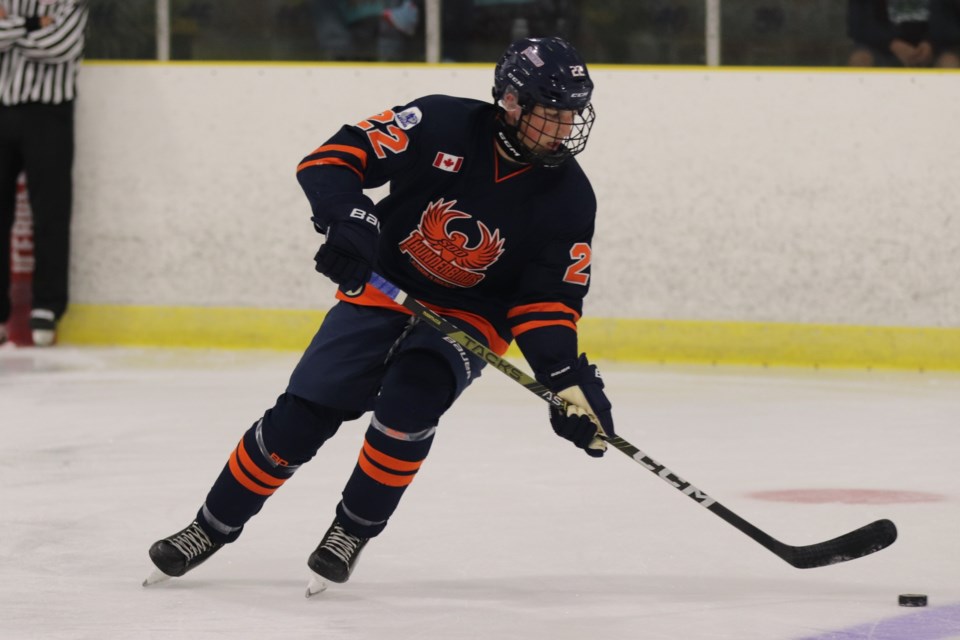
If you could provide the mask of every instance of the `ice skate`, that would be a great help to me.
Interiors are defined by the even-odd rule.
[[[306,597],[310,597],[325,590],[328,582],[343,583],[349,579],[359,555],[369,539],[355,536],[344,530],[339,521],[334,520],[316,549],[308,559],[308,565],[313,574],[306,590]]]
[[[172,577],[180,577],[206,560],[222,547],[223,543],[213,542],[195,520],[189,526],[177,533],[154,543],[149,550],[149,555],[157,569],[143,581],[143,586],[149,586],[166,580]]]

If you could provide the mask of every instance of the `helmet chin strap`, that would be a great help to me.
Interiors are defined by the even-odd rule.
[[[519,143],[515,136],[507,135],[505,123],[500,122],[496,134],[496,142],[499,149],[503,151],[508,158],[519,163],[526,163],[523,153],[516,147]]]
[[[529,149],[520,138],[519,121],[515,124],[508,123],[507,113],[497,115],[495,127],[496,144],[506,158],[514,162],[522,164],[540,164],[538,156]]]
[[[526,147],[521,139],[519,127],[525,110],[520,104],[517,89],[512,85],[508,85],[496,105],[503,111],[497,118],[497,143],[499,147],[509,159],[522,164],[537,164],[537,157]]]
[[[504,152],[508,158],[520,163],[529,163],[530,159],[522,147],[522,143],[519,138],[519,125],[523,114],[523,110],[519,103],[516,89],[509,85],[496,104],[503,110],[497,119],[497,144]]]

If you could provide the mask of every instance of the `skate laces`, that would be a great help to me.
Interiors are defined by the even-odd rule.
[[[170,538],[169,542],[181,552],[185,555],[187,560],[191,560],[205,551],[213,547],[213,543],[204,531],[194,522],[187,528],[178,534]]]
[[[344,562],[348,566],[352,557],[363,540],[346,532],[339,523],[335,523],[323,541],[322,546]]]

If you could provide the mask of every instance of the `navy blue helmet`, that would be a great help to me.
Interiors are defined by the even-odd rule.
[[[506,110],[508,101],[516,100],[523,113],[521,121],[512,125],[506,121],[502,113],[498,119],[501,147],[520,161],[548,166],[557,166],[583,150],[595,117],[591,101],[594,86],[584,60],[572,45],[558,37],[520,39],[509,46],[496,66],[493,91],[494,101]],[[573,112],[574,118],[564,127],[570,131],[555,148],[536,148],[536,144],[531,145],[531,140],[539,134],[540,130],[529,131],[530,115],[536,105],[541,105],[553,113],[560,111]]]

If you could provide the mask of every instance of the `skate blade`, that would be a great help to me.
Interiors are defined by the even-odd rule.
[[[326,590],[328,586],[328,583],[326,579],[315,573],[311,572],[311,577],[306,589],[305,596],[306,598],[310,598]]]
[[[155,568],[155,570],[143,581],[142,586],[144,587],[148,587],[152,585],[157,584],[168,580],[172,577]]]

